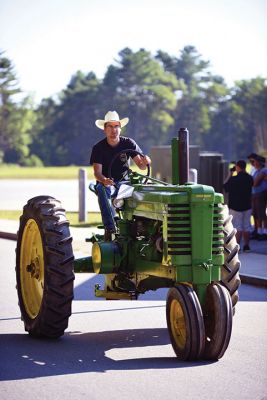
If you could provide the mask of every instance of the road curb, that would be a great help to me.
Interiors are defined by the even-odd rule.
[[[240,275],[241,283],[242,284],[248,284],[256,286],[267,287],[267,279],[253,275]]]

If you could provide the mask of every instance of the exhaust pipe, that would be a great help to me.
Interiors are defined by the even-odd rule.
[[[173,138],[172,141],[172,183],[182,185],[189,181],[189,133],[187,128],[180,128],[178,134],[178,138]]]

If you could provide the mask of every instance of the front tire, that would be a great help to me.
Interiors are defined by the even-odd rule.
[[[37,337],[43,336],[53,338],[61,337],[68,325],[68,320],[71,313],[71,305],[73,297],[73,282],[74,278],[73,265],[72,237],[70,236],[69,223],[66,218],[65,211],[58,200],[48,196],[38,196],[28,201],[23,210],[23,214],[20,218],[16,254],[16,275],[19,304],[26,331]]]
[[[207,288],[206,295],[206,299],[204,307],[204,318],[206,338],[206,342],[204,356],[206,359],[213,360],[218,360],[223,356],[229,344],[232,330],[232,318],[233,320],[232,305],[230,295],[226,288],[218,283],[212,283]]]
[[[168,290],[166,310],[167,324],[172,345],[178,359],[183,360],[196,360],[201,358],[204,351],[205,343],[205,333],[203,317],[201,307],[197,296],[191,286],[183,285],[181,284]]]

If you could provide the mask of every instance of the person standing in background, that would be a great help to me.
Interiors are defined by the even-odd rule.
[[[255,161],[255,159],[259,156],[255,153],[252,153],[247,156],[247,157],[249,161],[251,166],[250,167],[250,172],[249,170],[250,175],[254,176],[252,175],[255,173],[256,169],[254,165]]]
[[[237,229],[236,235],[236,239],[239,245],[241,244],[241,240],[243,239],[243,252],[249,252],[250,250],[249,242],[250,238],[250,229],[251,225],[250,222],[252,207],[252,195],[253,179],[251,175],[246,172],[246,162],[243,160],[239,160],[234,167],[229,170],[229,173],[225,181],[223,186],[225,190],[229,195],[228,205],[230,214],[233,216],[233,226]],[[237,175],[233,176],[233,175],[236,170]]]
[[[267,201],[267,169],[265,166],[265,161],[266,161],[264,157],[258,155],[255,159],[254,164],[256,170],[253,175],[254,185],[253,184],[252,199],[253,215],[255,219],[255,225],[257,228],[256,239],[261,240],[267,240],[267,217],[266,213]]]
[[[249,172],[252,177],[257,170],[255,167],[255,160],[258,156],[258,154],[254,153],[252,153],[247,156],[250,164],[250,170]],[[251,232],[250,237],[252,239],[257,239],[258,237],[257,229],[258,231],[257,220],[255,213],[254,215],[253,197],[252,199],[252,215],[254,222],[254,230]]]

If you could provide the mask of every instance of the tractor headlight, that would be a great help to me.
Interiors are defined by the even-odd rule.
[[[124,199],[116,199],[116,197],[113,201],[113,204],[115,208],[119,209],[123,207],[124,205]]]

